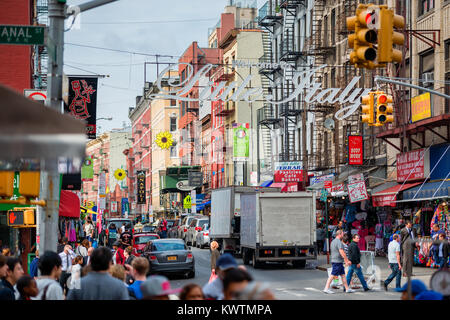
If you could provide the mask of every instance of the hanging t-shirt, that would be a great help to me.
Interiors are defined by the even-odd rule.
[[[117,234],[117,230],[115,229],[109,229],[109,238],[112,239],[117,239],[118,235]]]

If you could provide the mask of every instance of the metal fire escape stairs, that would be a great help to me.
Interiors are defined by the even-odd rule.
[[[34,72],[33,76],[35,88],[40,89],[47,89],[48,58],[48,53],[47,46],[45,45],[43,46],[34,46]],[[36,3],[36,21],[35,21],[37,25],[43,25],[48,26],[48,0],[37,0]]]
[[[297,8],[302,1],[288,0],[280,3],[280,8],[284,9],[283,16],[283,27],[281,44],[280,49],[280,62],[284,62],[283,74],[282,100],[291,96],[295,89],[293,83],[294,75],[297,69],[297,61],[302,54],[298,48],[298,37],[295,37],[295,24],[297,13]],[[283,120],[283,149],[279,159],[282,161],[296,161],[300,160],[299,155],[300,151],[296,147],[296,136],[298,117],[301,112],[299,99],[296,96],[295,98],[281,105],[279,111],[280,116]]]

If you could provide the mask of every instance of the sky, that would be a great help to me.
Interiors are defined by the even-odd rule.
[[[207,47],[208,28],[215,26],[229,0],[121,0],[81,13],[79,24],[65,32],[64,62],[64,74],[69,75],[93,75],[97,74],[106,76],[99,79],[97,98],[97,118],[113,117],[111,121],[97,120],[98,133],[123,127],[125,121],[129,126],[128,112],[130,107],[135,107],[137,95],[142,95],[144,83],[144,62],[155,62],[155,55],[169,55],[174,57],[158,57],[160,62],[176,62],[178,58],[193,41],[198,41],[201,47]],[[157,79],[156,65],[147,65],[146,69],[147,81],[153,82]],[[68,0],[67,5],[77,5],[90,0]],[[119,52],[90,48],[85,46],[105,48],[132,52]],[[258,0],[259,9],[267,0]]]

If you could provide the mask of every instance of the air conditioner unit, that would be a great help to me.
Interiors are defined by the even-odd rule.
[[[434,72],[428,72],[423,74],[423,84],[427,84],[429,82],[433,82],[434,80]]]

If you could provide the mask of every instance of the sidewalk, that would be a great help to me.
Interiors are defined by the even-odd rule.
[[[413,266],[413,279],[421,279],[429,288],[431,276],[439,269],[424,267]],[[389,267],[388,261],[387,257],[375,257],[374,264],[380,268],[381,274],[381,279],[384,280],[390,275],[391,271]],[[327,268],[331,268],[331,263],[327,264],[327,255],[319,255],[317,260],[318,264],[316,269],[327,272]],[[402,284],[406,283],[406,278],[402,276]]]

